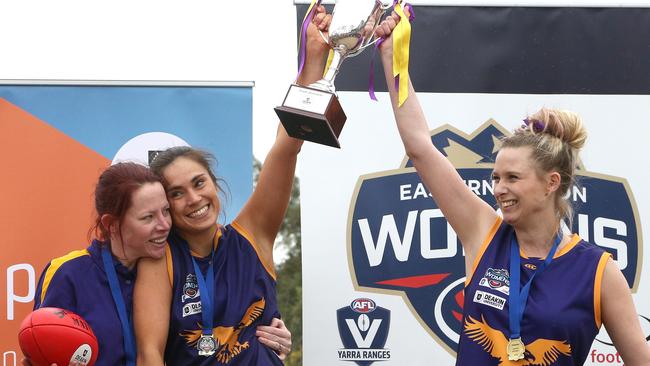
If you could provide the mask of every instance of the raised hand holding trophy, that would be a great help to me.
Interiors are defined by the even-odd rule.
[[[274,108],[289,136],[330,146],[340,148],[338,137],[347,118],[336,95],[334,80],[344,59],[358,54],[364,49],[375,42],[374,32],[384,13],[391,5],[384,6],[379,0],[337,0],[333,11],[328,38],[321,34],[334,52],[330,66],[322,79],[306,87],[295,84],[291,85],[282,105]]]

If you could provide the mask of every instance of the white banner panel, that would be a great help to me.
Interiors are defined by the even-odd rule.
[[[305,365],[368,365],[379,361],[383,365],[454,365],[455,344],[453,339],[459,325],[452,320],[463,307],[458,305],[462,278],[453,278],[454,273],[464,272],[462,265],[445,268],[446,277],[432,275],[441,269],[431,265],[430,274],[418,276],[405,272],[410,266],[427,269],[427,264],[448,258],[462,258],[462,253],[448,243],[453,242],[453,234],[432,224],[430,230],[431,246],[427,247],[420,241],[408,242],[408,228],[419,227],[419,235],[424,236],[421,226],[410,225],[410,217],[395,217],[395,230],[391,230],[390,219],[382,224],[386,230],[383,240],[377,222],[364,226],[363,220],[353,220],[355,209],[369,211],[393,201],[399,206],[415,199],[430,200],[414,185],[395,183],[395,190],[372,202],[362,202],[361,177],[366,183],[374,178],[406,177],[414,170],[404,167],[404,150],[395,125],[387,95],[379,92],[380,103],[372,102],[365,93],[339,92],[339,98],[349,119],[340,137],[342,149],[338,150],[309,143],[303,147],[300,170],[301,188],[303,253],[304,361]],[[581,235],[612,252],[635,290],[634,298],[645,335],[650,335],[650,276],[647,256],[643,254],[643,232],[648,232],[648,224],[639,220],[650,207],[650,171],[641,164],[643,156],[650,152],[646,141],[650,128],[644,122],[649,114],[650,96],[626,95],[437,94],[422,92],[419,96],[431,129],[438,134],[446,123],[446,130],[477,144],[488,144],[491,139],[482,139],[482,131],[508,132],[521,125],[522,118],[544,106],[573,110],[583,117],[590,135],[582,154],[585,188],[576,189],[573,198],[581,217],[575,219]],[[622,365],[605,332],[600,333],[588,357],[586,365]],[[593,209],[591,204],[605,196],[602,186],[590,185],[589,179],[617,186],[626,198],[609,204],[612,212]],[[370,245],[351,248],[352,232],[365,234],[370,238]],[[491,195],[488,187],[482,187],[479,179],[468,184],[487,197]],[[615,210],[622,202],[627,209],[627,219],[617,219],[620,210]],[[427,219],[437,223],[440,219],[432,211]],[[383,272],[369,274],[367,268],[380,268]],[[378,278],[386,279],[369,286],[367,282]],[[423,220],[421,211],[413,220]],[[359,254],[366,256],[364,268]]]

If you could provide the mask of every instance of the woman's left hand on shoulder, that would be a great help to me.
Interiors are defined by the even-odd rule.
[[[281,319],[274,318],[269,326],[257,326],[256,335],[262,344],[274,350],[278,355],[280,359],[284,361],[290,352],[292,343],[291,338],[291,333]]]

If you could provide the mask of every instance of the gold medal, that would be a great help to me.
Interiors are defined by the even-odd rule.
[[[520,337],[513,339],[509,339],[507,346],[507,351],[509,361],[516,361],[524,358],[525,346]]]

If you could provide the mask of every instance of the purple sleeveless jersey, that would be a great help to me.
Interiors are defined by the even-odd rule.
[[[201,296],[189,251],[186,242],[174,233],[170,234],[167,256],[168,266],[173,288],[170,327],[166,349],[165,360],[167,365],[283,365],[274,351],[261,344],[255,335],[257,325],[269,325],[273,317],[279,317],[275,289],[275,275],[273,267],[267,268],[259,258],[257,248],[250,236],[238,224],[234,223],[220,229],[215,243],[213,332],[218,346],[214,356],[199,356],[196,344],[202,332]],[[203,258],[194,257],[204,275],[208,268],[210,256]]]
[[[463,322],[456,365],[518,365],[541,364],[550,366],[565,365],[583,365],[601,325],[600,316],[600,288],[606,262],[610,255],[599,248],[582,240],[575,234],[567,245],[555,254],[554,259],[544,272],[534,278],[521,324],[521,337],[525,346],[525,358],[517,362],[508,361],[506,347],[509,336],[509,286],[510,242],[514,228],[498,220],[485,242],[474,264],[474,268],[465,288]],[[528,258],[521,252],[521,287],[525,284],[544,259]]]
[[[74,251],[62,257],[54,259],[47,265],[40,278],[36,292],[34,309],[42,307],[56,307],[69,310],[81,316],[88,322],[97,338],[99,347],[96,366],[112,366],[125,365],[126,359],[124,348],[121,324],[104,269],[99,241],[94,241],[87,249]],[[113,257],[113,261],[129,319],[132,314],[132,302],[135,277],[135,271],[130,271]]]

